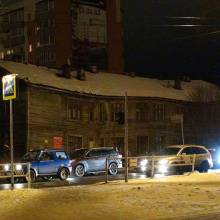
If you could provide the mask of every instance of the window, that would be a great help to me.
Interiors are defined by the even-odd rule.
[[[68,136],[68,151],[70,154],[73,153],[74,150],[77,149],[82,148],[82,137],[80,136]]]
[[[111,105],[111,120],[114,121],[112,122],[117,121],[117,114],[122,112],[123,114],[124,110],[124,104],[120,103],[115,103]]]
[[[147,106],[145,105],[139,105],[139,103],[136,107],[136,120],[139,121],[146,121],[148,118],[147,110]]]
[[[165,105],[163,104],[155,104],[154,107],[154,120],[157,121],[161,121],[165,120]]]
[[[99,118],[101,122],[102,120],[102,122],[107,120],[106,110],[105,109],[105,104],[104,103],[100,103],[99,106]]]
[[[89,121],[94,121],[94,109],[92,108],[89,109],[88,117]]]
[[[149,141],[148,136],[137,136],[137,154],[140,155],[147,155],[145,154],[149,153]]]
[[[163,151],[163,149],[165,145],[165,137],[163,136],[157,136],[156,135],[155,140],[156,151],[159,152]]]
[[[80,120],[81,116],[81,109],[79,104],[75,103],[69,103],[68,106],[68,119],[73,120]]]
[[[56,152],[56,157],[59,159],[67,159],[67,156],[65,152]]]
[[[91,150],[91,152],[90,150],[86,156],[89,157],[96,157],[100,156],[100,152],[101,154],[100,150]]]
[[[45,161],[52,160],[53,159],[51,153],[47,152],[43,152],[40,158],[40,161]]]
[[[186,154],[189,155],[194,153],[194,152],[192,147],[188,147],[184,149],[183,148],[182,154]]]

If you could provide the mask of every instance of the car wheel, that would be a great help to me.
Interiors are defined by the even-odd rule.
[[[70,175],[68,170],[66,168],[62,168],[59,172],[59,176],[60,180],[67,180],[69,176]]]
[[[109,166],[109,174],[112,175],[116,175],[118,172],[118,165],[115,163],[111,163]]]
[[[209,162],[206,161],[202,162],[199,168],[199,172],[204,173],[208,172],[209,167],[210,168],[208,163]]]
[[[36,180],[36,174],[34,170],[30,170],[30,181],[33,182]],[[27,182],[28,181],[28,177],[26,177]]]
[[[75,176],[79,177],[83,177],[85,174],[85,169],[83,165],[82,164],[78,164],[75,168]]]

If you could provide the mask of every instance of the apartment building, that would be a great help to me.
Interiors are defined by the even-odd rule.
[[[93,0],[66,0],[62,1],[58,0],[31,0],[9,1],[3,0],[3,12],[1,16],[2,22],[1,36],[4,51],[0,51],[5,59],[30,63],[55,68],[60,68],[66,64],[77,67],[82,67],[87,69],[95,67],[113,72],[123,72],[123,61],[122,28],[120,0],[103,0],[99,1]]]

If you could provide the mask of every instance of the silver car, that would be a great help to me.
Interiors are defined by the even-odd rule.
[[[73,173],[74,171],[75,176],[80,177],[81,177],[88,173],[95,173],[104,172],[106,169],[106,158],[108,158],[107,164],[107,168],[110,175],[116,175],[118,171],[118,168],[121,168],[122,166],[121,156],[114,148],[110,147],[106,147],[102,148],[96,148],[88,149],[86,148],[78,149],[73,152],[70,157],[72,161]]]

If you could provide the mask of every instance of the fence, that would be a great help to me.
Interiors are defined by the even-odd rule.
[[[169,174],[175,172],[183,173],[184,168],[187,169],[192,172],[195,170],[196,160],[196,156],[195,154],[193,155],[183,155],[175,156],[177,155],[155,156],[150,156],[132,157],[128,157],[128,169],[124,166],[126,158],[124,157],[121,158],[111,157],[106,158],[105,171],[106,176],[105,177],[105,181],[107,184],[109,177],[109,168],[111,163],[116,163],[119,165],[123,165],[118,167],[118,169],[124,171],[126,177],[126,172],[132,171],[145,173],[146,174],[151,177],[154,177],[155,174]]]
[[[26,179],[28,183],[28,188],[32,187],[31,186],[30,169],[30,163],[14,163],[13,170],[13,174],[14,180],[18,180],[18,181],[22,179]],[[12,169],[11,168],[11,164],[0,164],[0,179],[6,179],[11,180]]]

